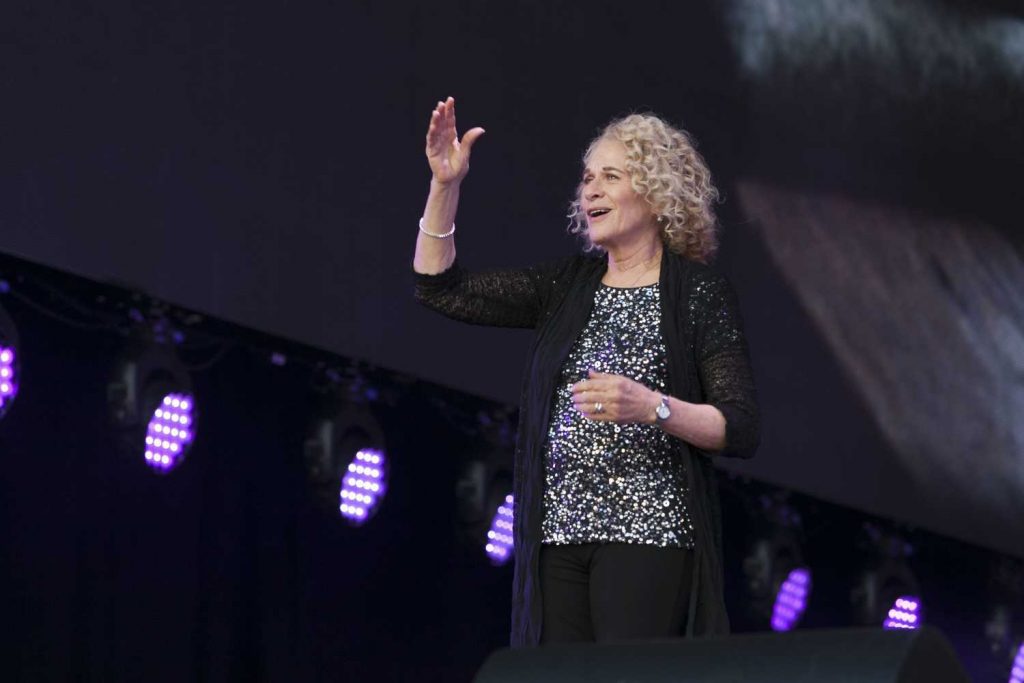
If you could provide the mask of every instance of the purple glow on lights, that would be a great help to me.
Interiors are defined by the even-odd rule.
[[[178,464],[183,458],[186,451],[194,436],[193,428],[194,402],[192,396],[176,393],[166,395],[154,413],[147,427],[145,458],[149,466],[160,472],[167,472]]]
[[[343,476],[339,509],[343,517],[359,526],[370,518],[382,500],[386,491],[385,454],[378,449],[360,449]]]
[[[513,552],[513,512],[514,506],[513,497],[510,493],[499,506],[494,516],[489,530],[487,534],[488,540],[484,549],[494,565],[501,565],[508,561]]]
[[[1024,642],[1022,642],[1019,647],[1013,663],[1009,680],[1009,683],[1024,683]]]
[[[771,622],[771,627],[774,631],[781,632],[792,630],[799,621],[805,610],[812,585],[810,569],[801,567],[792,570],[780,587],[774,604]]]
[[[13,400],[18,391],[17,379],[15,371],[15,348],[6,346],[0,346],[0,411],[2,411],[7,403]]]
[[[897,598],[888,612],[887,617],[883,623],[883,628],[891,630],[896,629],[917,629],[920,625],[920,612],[921,602],[919,598],[915,596],[902,596]]]

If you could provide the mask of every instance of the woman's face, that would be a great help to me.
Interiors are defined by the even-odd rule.
[[[580,187],[580,206],[586,217],[589,238],[594,243],[606,249],[629,246],[658,235],[656,219],[650,205],[633,190],[630,177],[626,170],[626,151],[624,145],[617,140],[606,138],[598,142],[587,159]]]

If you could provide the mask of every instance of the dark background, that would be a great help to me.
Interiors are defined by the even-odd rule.
[[[723,467],[818,497],[1024,558],[1024,258],[1020,229],[1024,167],[1024,23],[1016,3],[925,0],[787,3],[781,1],[529,3],[75,3],[44,0],[0,7],[0,250],[99,280],[123,284],[211,315],[509,404],[516,396],[528,333],[463,327],[416,308],[411,297],[411,251],[429,177],[421,152],[428,112],[439,97],[457,96],[461,126],[484,125],[458,219],[459,258],[470,268],[524,265],[574,251],[563,217],[578,173],[580,151],[602,123],[627,111],[652,109],[695,134],[723,192],[721,269],[735,282],[745,315],[764,415],[764,442],[756,460]],[[34,455],[43,476],[51,459]]]
[[[461,542],[455,515],[454,481],[461,458],[473,455],[473,441],[436,410],[415,409],[446,395],[441,389],[408,381],[374,412],[389,436],[390,484],[385,505],[364,529],[350,527],[336,514],[317,507],[306,483],[302,459],[303,441],[319,401],[311,366],[296,361],[285,342],[267,347],[235,344],[203,370],[210,349],[188,350],[198,411],[196,444],[183,464],[166,476],[155,475],[144,463],[140,449],[123,452],[107,419],[106,392],[114,359],[124,351],[125,338],[109,331],[75,329],[16,298],[4,304],[19,322],[25,374],[16,404],[2,422],[0,484],[0,623],[4,630],[0,676],[6,681],[326,681],[469,680],[487,653],[508,640],[510,568],[491,568],[480,545]],[[269,363],[268,350],[284,353],[291,361],[283,367]],[[11,277],[17,269],[2,268],[17,293],[32,288]],[[34,295],[50,314],[61,309]]]

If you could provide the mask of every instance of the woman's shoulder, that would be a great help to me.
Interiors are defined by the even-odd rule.
[[[737,310],[738,306],[736,291],[730,280],[723,272],[713,265],[682,259],[686,263],[687,277],[683,278],[686,283],[686,291],[683,295],[691,311],[719,312]]]
[[[701,288],[724,288],[731,289],[731,284],[725,274],[713,265],[689,259],[676,253],[672,255],[678,267],[678,272],[685,276],[680,279],[685,282],[688,289],[693,290]]]

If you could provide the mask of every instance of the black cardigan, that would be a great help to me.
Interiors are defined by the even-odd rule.
[[[589,319],[596,290],[607,268],[606,257],[578,256],[528,269],[470,273],[456,263],[439,275],[416,275],[416,300],[453,319],[474,324],[537,329],[522,387],[514,466],[514,516],[515,568],[513,587],[511,644],[517,646],[538,644],[541,631],[541,599],[538,576],[544,475],[543,450],[557,378],[569,351]],[[714,404],[726,418],[726,447],[714,456],[752,457],[759,440],[759,418],[747,349],[735,296],[727,281],[710,268],[664,251],[661,266],[661,330],[668,354],[669,394],[689,402]],[[676,440],[687,471],[695,541],[695,567],[686,632],[688,636],[726,634],[729,629],[723,594],[720,509],[711,455]]]

